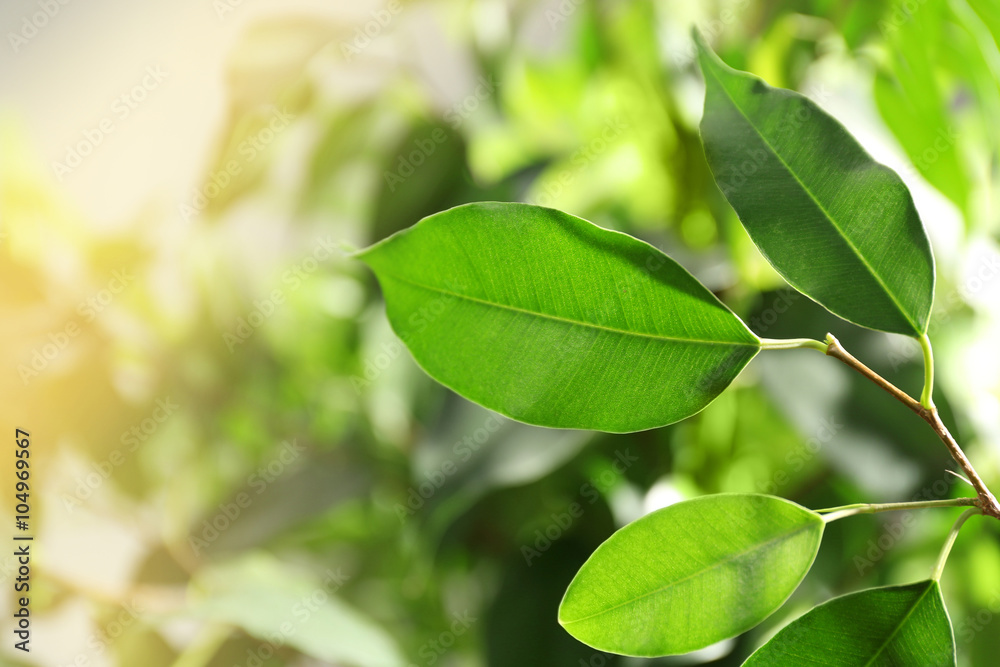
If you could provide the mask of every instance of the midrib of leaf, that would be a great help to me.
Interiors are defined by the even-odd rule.
[[[929,584],[926,589],[908,610],[906,614],[886,640],[880,645],[878,649],[866,663],[863,667],[870,667],[879,656],[883,652],[893,639],[908,621],[910,617],[921,603],[934,586]]]
[[[605,614],[643,599],[663,592],[697,576],[707,573],[733,561],[758,551],[777,542],[789,539],[798,533],[813,527],[807,524],[782,534],[774,537],[767,541],[717,562],[712,565],[692,573],[680,579],[646,593],[627,600],[589,615],[569,621],[560,621],[564,626],[593,618]]]
[[[886,293],[892,302],[906,320],[918,332],[922,331],[902,306],[896,296],[849,238],[834,218],[817,198],[811,190],[797,175],[759,129],[751,120],[737,103],[715,71],[709,68],[713,77],[717,82],[733,106],[790,175],[810,198],[848,246]]]
[[[425,285],[412,280],[384,272],[385,276],[417,288],[483,305],[560,322],[571,325],[590,328],[628,336],[664,341],[710,345],[741,346],[756,348],[760,345],[743,341],[707,340],[691,338],[681,338],[619,329],[589,322],[579,321],[547,313],[529,310],[506,304],[489,301],[475,297],[454,292],[434,286]],[[738,319],[735,314],[729,313],[733,317]]]

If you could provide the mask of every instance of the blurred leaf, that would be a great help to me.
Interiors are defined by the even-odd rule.
[[[576,570],[593,547],[581,544],[579,540],[563,540],[553,543],[551,548],[527,566],[519,553],[506,567],[500,589],[487,617],[486,639],[488,663],[491,667],[523,667],[527,665],[543,665],[547,667],[578,667],[582,664],[612,667],[621,663],[619,656],[601,654],[576,641],[553,622],[552,611],[558,606],[562,593]],[[587,517],[592,521],[597,517]]]
[[[648,429],[677,421],[698,412],[728,385],[758,350],[758,342],[741,321],[677,263],[648,244],[557,211],[520,204],[487,203],[458,207],[436,215],[358,254],[376,272],[384,289],[390,322],[421,365],[438,381],[488,408],[526,422],[544,426],[624,432]]]
[[[205,211],[216,214],[239,199],[258,190],[263,176],[271,161],[272,144],[312,101],[313,85],[308,69],[308,62],[346,32],[343,28],[315,17],[283,16],[252,24],[241,36],[229,56],[226,73],[229,106],[225,129],[220,135],[209,170],[200,187],[193,191],[181,207],[181,215],[186,219],[196,212]]]
[[[218,213],[238,199],[261,189],[261,182],[273,160],[274,146],[294,122],[297,116],[284,105],[279,103],[253,109],[234,119],[231,132],[226,143],[220,147],[218,157],[201,187],[195,189],[179,208],[181,216],[185,220],[202,211]]]
[[[598,649],[629,655],[650,657],[690,652],[744,632],[767,618],[789,597],[808,572],[819,548],[825,524],[819,515],[781,498],[756,494],[720,494],[677,503],[642,517],[613,534],[586,562],[568,588],[559,611],[559,621],[574,637]]]
[[[756,77],[727,67],[699,38],[700,60],[706,83],[705,110],[701,126],[706,154],[719,185],[760,250],[789,283],[846,320],[874,329],[916,336],[925,332],[933,298],[934,266],[929,244],[907,188],[895,173],[874,161],[840,124],[805,97],[791,91],[772,88]]]
[[[897,1],[889,18],[891,30],[887,31],[892,56],[891,73],[882,72],[875,79],[875,100],[882,116],[918,172],[966,214],[969,206],[970,177],[962,161],[957,129],[948,112],[950,103],[937,71],[942,58],[945,42],[957,37],[952,30],[947,30],[950,17],[946,3],[931,0],[914,12]]]
[[[994,40],[995,45],[1000,49],[1000,6],[993,0],[968,0],[968,4],[980,18],[987,27]]]
[[[427,503],[433,510],[432,526],[446,526],[485,495],[499,488],[529,484],[543,478],[575,457],[592,437],[592,433],[584,431],[540,429],[509,420],[469,402],[455,398],[455,408],[447,413],[449,419],[417,445],[414,458],[412,482],[416,490],[429,481],[440,488]],[[409,508],[419,504],[419,494],[411,494],[407,499]]]
[[[344,450],[332,452],[299,452],[304,446],[296,442],[286,441],[271,451],[270,457],[246,477],[246,484],[236,490],[192,525],[190,538],[208,557],[218,557],[223,554],[235,554],[260,545],[319,515],[367,493],[371,487],[370,473]],[[224,519],[223,530],[214,530]]]
[[[272,16],[267,20],[254,22],[243,32],[227,58],[226,78],[232,117],[235,118],[263,105],[271,103],[286,96],[290,89],[309,78],[308,63],[317,53],[348,32],[345,28],[315,17],[300,16]]]
[[[322,118],[323,126],[321,135],[316,139],[308,165],[308,172],[304,175],[303,189],[298,206],[303,213],[323,212],[328,214],[337,214],[338,206],[343,207],[345,199],[343,173],[352,166],[362,163],[363,157],[372,152],[373,135],[380,119],[378,109],[371,103],[331,113]]]
[[[229,565],[213,569],[199,577],[190,613],[196,617],[236,625],[263,642],[268,642],[277,647],[289,645],[307,655],[324,661],[361,667],[399,667],[406,663],[392,637],[380,627],[350,607],[335,596],[336,589],[343,584],[343,574],[338,571],[329,571],[322,581],[262,555],[255,555]]]
[[[893,667],[899,665],[915,665],[940,666],[956,664],[955,647],[951,624],[937,582],[929,580],[910,585],[871,589],[836,598],[812,610],[787,626],[748,659],[745,666],[798,667],[808,660],[808,664],[832,667],[849,667],[862,664],[873,667]]]
[[[163,638],[160,634],[141,624],[137,624],[127,628],[113,643],[113,651],[119,665],[130,665],[141,664],[145,667],[169,667],[175,664],[176,652]]]
[[[839,25],[841,35],[852,50],[858,48],[869,35],[881,29],[880,20],[884,17],[887,5],[891,4],[891,0],[869,0],[865,2],[844,3],[833,0],[829,2],[824,2],[822,7],[817,7],[817,14],[824,13],[839,13],[841,20],[837,21]]]
[[[465,148],[462,136],[450,128],[422,125],[413,129],[389,156],[382,171],[382,188],[376,199],[377,204],[373,224],[373,239],[380,240],[410,225],[416,220],[462,202],[459,194],[468,181],[465,164]]]

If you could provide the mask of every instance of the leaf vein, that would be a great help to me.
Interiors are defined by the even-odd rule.
[[[867,260],[847,235],[833,216],[817,198],[810,188],[805,184],[769,141],[738,104],[714,69],[708,68],[731,103],[733,107],[743,118],[759,138],[778,160],[791,177],[796,181],[838,233],[844,241],[882,288],[895,306],[906,320],[917,332],[921,330],[909,313],[902,305],[893,291],[889,289],[882,277]]]
[[[670,583],[648,592],[586,616],[571,620],[560,620],[563,626],[597,617],[633,603],[653,595],[659,594],[684,582],[718,568],[733,561],[754,553],[777,542],[788,539],[801,532],[816,527],[810,523],[774,537],[767,541],[759,544],[752,548],[718,561],[713,564]]]
[[[691,338],[684,338],[620,329],[590,322],[576,320],[547,313],[533,311],[515,306],[489,301],[476,297],[455,292],[435,286],[426,285],[400,276],[383,272],[384,276],[420,289],[488,306],[568,324],[606,331],[622,335],[665,341],[710,345],[737,346],[759,348],[759,344],[742,341],[710,340]]]

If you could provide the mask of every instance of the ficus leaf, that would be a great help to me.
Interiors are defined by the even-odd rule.
[[[559,622],[577,639],[600,650],[628,655],[649,657],[685,653],[744,632],[767,618],[788,598],[810,569],[822,539],[824,523],[820,515],[781,498],[757,494],[718,494],[681,502],[651,513],[617,531],[592,554],[569,585],[559,610]]]
[[[756,76],[730,68],[719,59],[696,33],[706,92],[701,131],[707,158],[718,184],[751,237],[766,258],[791,285],[842,318],[873,329],[919,337],[926,329],[933,298],[935,274],[931,248],[907,187],[895,172],[874,160],[841,124],[807,98],[792,91],[771,87]]]
[[[758,351],[760,343],[739,318],[676,262],[649,244],[555,210],[523,204],[481,203],[461,206],[431,216],[358,254],[375,272],[383,289],[389,321],[422,367],[434,378],[463,396],[497,412],[535,425],[620,432],[643,430],[675,422],[701,410],[723,390]]]
[[[816,607],[784,628],[743,663],[747,667],[798,667],[804,664],[826,667],[852,667],[859,665],[874,667],[894,667],[898,665],[954,666],[956,662],[955,644],[951,624],[937,582],[929,580],[909,585],[870,589],[836,598]]]

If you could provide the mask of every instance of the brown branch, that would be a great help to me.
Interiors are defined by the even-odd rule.
[[[844,349],[840,343],[832,334],[828,334],[826,354],[839,360],[856,370],[901,402],[927,422],[949,450],[952,457],[963,471],[977,492],[978,498],[978,505],[984,514],[1000,519],[1000,506],[994,496],[980,477],[962,450],[940,418],[936,407],[928,408],[873,371]]]

